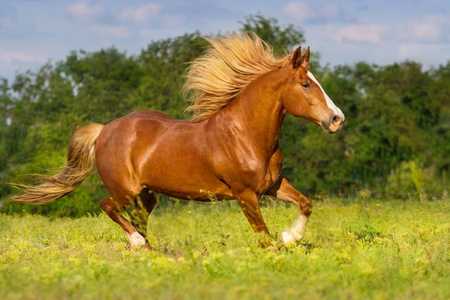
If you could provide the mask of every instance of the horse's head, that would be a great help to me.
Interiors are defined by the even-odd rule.
[[[340,129],[345,119],[344,115],[341,110],[337,107],[324,91],[319,82],[311,72],[309,63],[310,53],[309,46],[306,52],[302,56],[301,47],[298,47],[294,53],[288,67],[289,69],[289,77],[285,91],[282,97],[283,104],[287,112],[294,116],[301,117],[319,125],[326,131],[330,133],[334,133]]]

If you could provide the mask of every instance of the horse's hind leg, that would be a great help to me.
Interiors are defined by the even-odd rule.
[[[147,227],[148,217],[155,207],[158,201],[157,194],[147,189],[143,189],[139,195],[135,198],[133,203],[134,207],[130,215],[131,223],[136,229],[139,234],[144,237],[146,244],[145,244],[148,249],[151,249],[147,237]]]
[[[146,240],[136,229],[132,224],[119,214],[119,211],[124,208],[116,201],[112,197],[108,197],[100,201],[100,207],[107,213],[109,217],[121,227],[125,232],[129,241],[130,248],[138,248],[146,246]]]

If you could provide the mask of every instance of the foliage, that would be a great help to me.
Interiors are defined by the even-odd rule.
[[[190,62],[202,54],[208,44],[206,40],[202,38],[199,32],[191,34],[186,34],[175,39],[170,39],[158,41],[151,44],[141,54],[137,59],[137,63],[143,66],[145,73],[137,93],[132,96],[136,102],[137,109],[153,109],[163,111],[172,116],[178,118],[186,118],[184,111],[186,105],[184,97],[181,93],[181,89],[184,82],[184,73]]]
[[[361,62],[352,66],[322,67],[318,61],[313,64],[313,71],[321,80],[325,90],[346,115],[346,123],[343,130],[332,136],[324,134],[317,126],[288,116],[285,121],[280,141],[285,160],[283,173],[302,191],[311,196],[324,194],[353,196],[363,190],[379,197],[389,196],[403,198],[439,199],[448,196],[450,160],[450,63],[423,72],[421,64],[409,61],[382,67]],[[29,71],[17,75],[12,84],[5,80],[0,80],[0,199],[5,199],[13,193],[8,183],[28,180],[25,174],[52,173],[64,163],[70,134],[77,128],[91,122],[106,123],[138,109],[153,109],[162,111],[176,118],[189,118],[183,111],[187,105],[180,91],[188,63],[202,54],[207,44],[198,31],[178,37],[153,42],[137,56],[128,56],[114,48],[88,53],[82,50],[73,52],[64,60],[54,64],[46,64],[36,72]],[[273,45],[277,54],[283,54],[284,49],[292,50],[296,46],[305,42],[302,31],[292,25],[280,26],[277,20],[257,15],[247,17],[241,24],[241,30],[252,30]],[[16,205],[16,209],[46,213],[66,207],[68,215],[78,215],[81,207],[92,209],[105,194],[98,176],[94,175],[76,191],[77,204],[52,204],[39,208]],[[412,161],[416,166],[413,171],[410,166]]]
[[[255,236],[236,202],[209,204],[173,202],[171,206],[158,207],[150,219],[148,230],[154,250],[129,251],[123,231],[104,214],[79,218],[52,218],[26,214],[22,216],[0,214],[0,299],[98,299],[135,299],[142,298],[163,299],[253,299],[257,298],[272,299],[446,299],[450,298],[448,242],[450,230],[448,221],[449,207],[447,201],[398,201],[327,199],[316,204],[304,241],[290,248],[264,249],[258,247]],[[298,210],[276,202],[261,209],[275,238],[298,214]]]
[[[262,39],[274,47],[275,54],[280,55],[284,55],[287,50],[294,50],[294,47],[299,45],[305,43],[304,35],[301,30],[293,25],[289,25],[284,28],[280,27],[277,20],[272,18],[266,18],[260,15],[255,15],[257,16],[250,15],[241,23],[243,31],[253,31]]]

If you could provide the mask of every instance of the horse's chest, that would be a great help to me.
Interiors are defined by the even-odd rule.
[[[266,166],[265,175],[264,181],[261,187],[262,193],[263,193],[279,181],[281,175],[282,165],[282,158],[281,153],[277,152],[272,157],[269,162]]]
[[[270,159],[260,160],[256,159],[252,164],[246,164],[246,167],[242,169],[242,174],[248,173],[246,180],[253,188],[257,193],[262,195],[280,179],[282,167],[282,158],[281,154],[277,152]]]

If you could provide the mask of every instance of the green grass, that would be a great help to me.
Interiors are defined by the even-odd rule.
[[[449,245],[450,237],[449,200],[442,200],[430,202],[400,201],[353,201],[338,200],[316,202],[305,239],[299,244],[292,247],[275,250],[258,248],[256,238],[236,202],[209,204],[190,203],[186,205],[175,203],[157,209],[150,219],[148,229],[154,252],[128,250],[126,238],[119,227],[104,214],[74,219],[66,218],[50,218],[37,215],[0,215],[0,299],[317,299],[450,299]],[[295,219],[297,212],[292,206],[270,203],[262,210],[272,235],[276,236]]]

